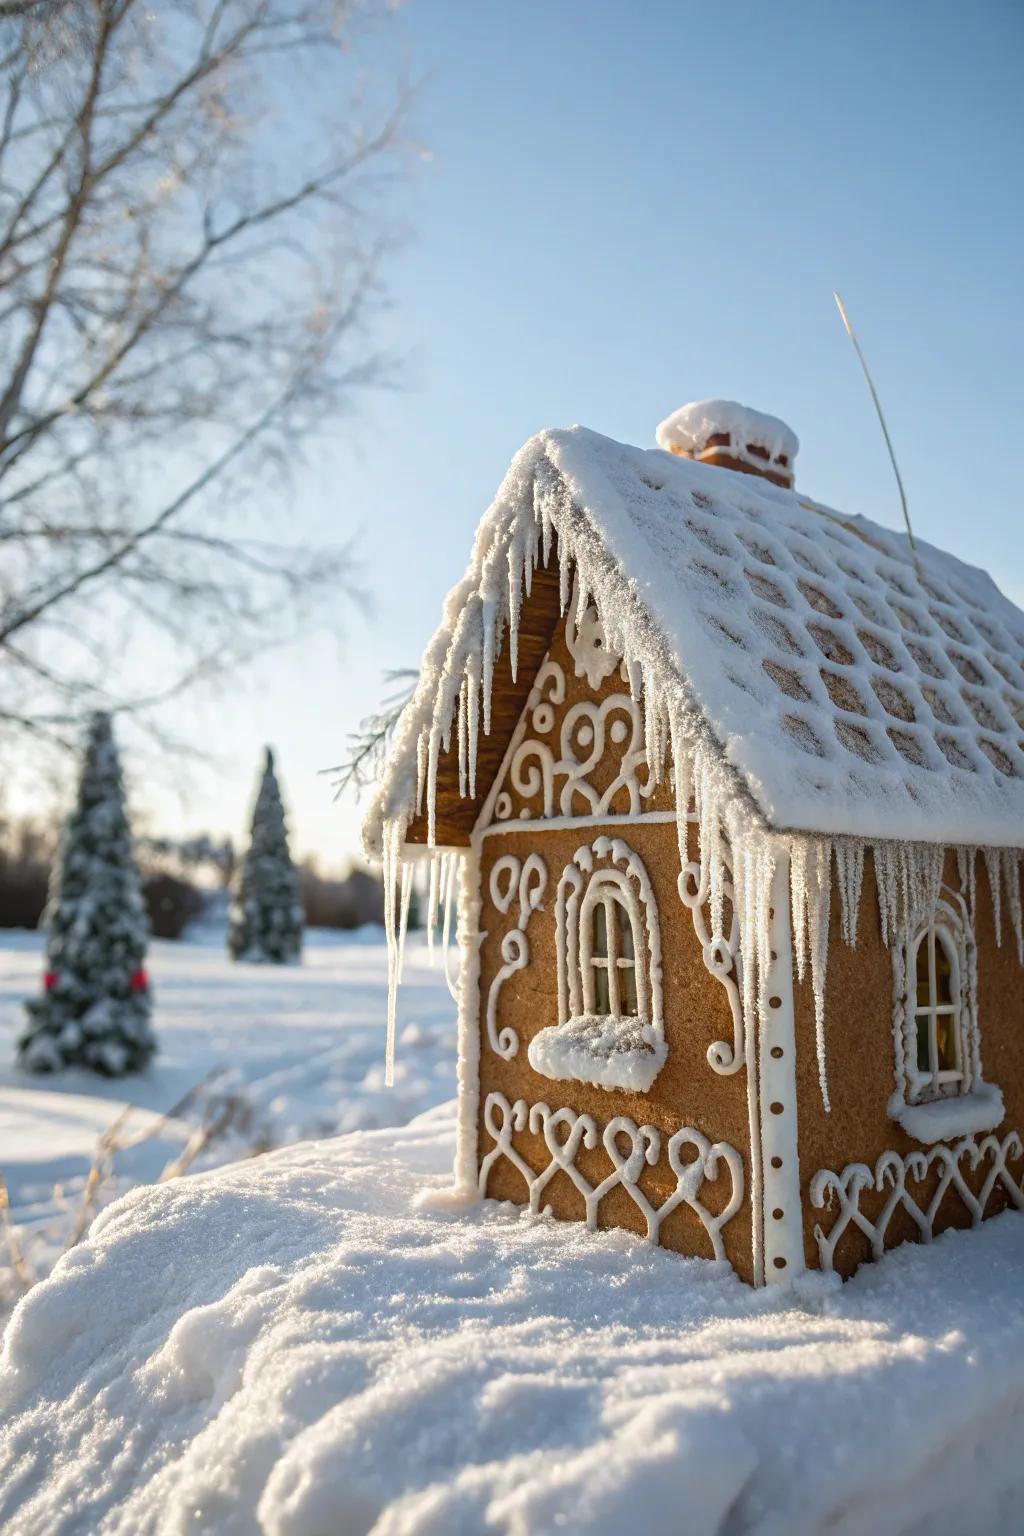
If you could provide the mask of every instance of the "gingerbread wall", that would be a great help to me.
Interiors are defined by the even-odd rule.
[[[819,1267],[820,1257],[813,1229],[818,1222],[827,1234],[838,1214],[838,1201],[820,1208],[811,1205],[811,1182],[820,1169],[839,1171],[858,1161],[872,1168],[886,1150],[904,1157],[916,1150],[927,1154],[930,1147],[915,1140],[887,1115],[887,1104],[896,1087],[893,1034],[893,969],[891,955],[882,940],[871,855],[867,856],[856,948],[847,947],[841,936],[838,899],[832,905],[826,1001],[826,1033],[831,1112],[825,1113],[818,1078],[813,1001],[809,982],[796,987],[796,1042],[800,1176],[805,1220],[805,1255],[808,1266]],[[1010,1130],[1024,1133],[1024,982],[1011,927],[1004,910],[1001,946],[996,941],[993,906],[983,860],[978,856],[976,937],[981,1064],[985,1080],[1002,1089],[1006,1113],[995,1134],[1001,1141]],[[872,1254],[869,1239],[851,1223],[836,1245],[834,1268],[846,1276]],[[953,1185],[943,1195],[933,1230],[971,1226],[971,1213]],[[919,1236],[911,1213],[899,1206],[886,1228],[886,1248]],[[938,1188],[941,1170],[934,1158],[924,1180],[908,1180],[908,1190],[924,1210]],[[992,1166],[989,1158],[972,1171],[965,1157],[958,1165],[966,1184],[977,1194]],[[888,1189],[864,1192],[859,1205],[872,1222],[880,1214]],[[985,1208],[986,1216],[1006,1207],[1006,1189],[997,1181]],[[950,889],[960,889],[955,859],[948,854],[943,878]],[[1021,1160],[1010,1161],[1019,1183]]]
[[[678,896],[679,854],[670,766],[636,811],[636,784],[647,785],[647,769],[638,764],[631,789],[622,780],[624,759],[642,745],[641,717],[617,668],[593,685],[577,673],[561,618],[550,635],[548,658],[564,681],[564,698],[550,668],[530,666],[536,686],[527,709],[526,739],[544,740],[556,758],[567,750],[581,760],[595,757],[592,732],[598,731],[602,748],[584,778],[606,803],[589,821],[585,794],[575,793],[563,804],[564,775],[546,783],[538,757],[521,765],[516,786],[505,772],[490,810],[490,826],[479,839],[481,887],[479,1158],[485,1161],[497,1144],[487,1125],[488,1095],[500,1095],[507,1106],[540,1104],[593,1118],[598,1134],[618,1115],[660,1134],[659,1160],[641,1171],[636,1187],[656,1209],[678,1186],[665,1152],[670,1137],[685,1125],[736,1150],[743,1162],[743,1203],[722,1231],[725,1254],[743,1279],[753,1279],[750,1137],[746,1073],[719,1074],[707,1062],[708,1045],[734,1036],[726,989],[706,970],[691,913]],[[646,1094],[545,1077],[528,1063],[529,1043],[540,1030],[559,1023],[554,899],[561,875],[579,849],[603,835],[622,838],[642,859],[653,888],[660,924],[666,1063]],[[836,1196],[820,1208],[811,1202],[814,1175],[860,1162],[873,1170],[883,1153],[931,1157],[923,1179],[908,1178],[907,1191],[926,1211],[943,1175],[941,1157],[911,1137],[886,1112],[896,1085],[893,1036],[893,966],[881,936],[871,856],[867,856],[856,949],[841,939],[839,900],[832,901],[826,1025],[831,1112],[825,1113],[819,1084],[813,1003],[809,981],[795,986],[798,1137],[805,1258],[811,1268],[821,1265],[815,1225],[828,1234],[841,1213]],[[1024,989],[1013,935],[1005,918],[1002,945],[996,943],[993,906],[982,860],[977,872],[978,1006],[984,1079],[1001,1087],[1007,1111],[996,1136],[1024,1130]],[[507,974],[498,991],[496,1027],[518,1037],[509,1060],[493,1049],[486,1025],[487,999],[510,955],[501,946],[520,922],[518,897],[512,895],[504,912],[492,899],[491,871],[507,855],[521,868],[532,855],[543,859],[546,891],[523,930],[530,951],[527,964]],[[709,1233],[698,1215],[683,1202],[664,1220],[658,1240],[680,1252],[711,1256]],[[568,1173],[559,1167],[543,1190],[541,1204],[562,1219],[585,1219],[585,1200]],[[598,1224],[645,1232],[645,1215],[624,1187],[611,1187],[598,1206]],[[500,1154],[490,1165],[485,1192],[494,1198],[526,1203],[529,1184],[510,1158]],[[512,1128],[509,1143],[536,1176],[553,1164],[541,1125]],[[872,1254],[870,1239],[852,1223],[837,1242],[832,1265],[846,1275]],[[601,1142],[579,1150],[573,1165],[594,1188],[615,1169]],[[971,1225],[972,1214],[953,1182],[940,1203],[932,1230]],[[709,1212],[721,1212],[733,1193],[729,1170],[721,1165],[717,1177],[702,1184],[698,1197]],[[885,1230],[885,1247],[920,1236],[911,1213],[897,1206]],[[964,1157],[957,1172],[976,1195],[991,1172],[991,1157],[972,1170]],[[875,1221],[890,1191],[863,1190],[859,1210]],[[1007,1205],[1007,1193],[997,1179],[984,1208],[991,1215]],[[959,889],[955,857],[949,855],[945,883]],[[542,731],[531,723],[539,699],[547,707]],[[572,827],[551,825],[545,817],[575,817]],[[690,827],[688,858],[697,857],[695,830]]]
[[[733,1038],[732,1016],[725,987],[707,972],[691,914],[678,897],[679,851],[672,792],[666,779],[644,802],[644,808],[666,819],[601,822],[560,828],[521,819],[523,809],[539,815],[541,794],[511,793],[501,828],[486,832],[481,841],[480,1060],[479,1155],[483,1159],[495,1145],[484,1121],[488,1094],[500,1093],[510,1106],[520,1100],[592,1116],[600,1132],[617,1115],[659,1131],[662,1151],[657,1164],[645,1167],[637,1183],[653,1207],[659,1207],[678,1184],[665,1155],[670,1136],[688,1125],[712,1142],[728,1142],[743,1159],[743,1204],[721,1231],[726,1254],[741,1277],[753,1279],[747,1085],[743,1069],[728,1077],[713,1071],[705,1054],[712,1041]],[[603,833],[624,839],[643,861],[655,895],[661,935],[663,1007],[667,1060],[648,1093],[609,1090],[574,1081],[552,1079],[535,1072],[526,1057],[530,1041],[541,1029],[558,1023],[555,897],[560,876],[582,844],[591,845]],[[504,915],[491,900],[491,873],[496,860],[510,854],[522,864],[535,853],[545,861],[546,887],[542,907],[530,916],[526,929],[530,962],[504,980],[498,995],[497,1024],[519,1036],[513,1058],[505,1060],[491,1047],[484,1019],[489,991],[504,963],[502,940],[519,919],[516,900]],[[576,673],[560,623],[549,653],[566,679],[566,699],[552,710],[553,722],[544,737],[557,744],[565,718],[581,700],[605,701],[625,690],[617,672],[593,689]],[[665,1218],[658,1240],[684,1253],[712,1257],[709,1236],[698,1214],[683,1203]],[[645,1217],[626,1190],[616,1186],[599,1203],[598,1224],[646,1232]],[[584,1198],[561,1168],[544,1189],[542,1201],[558,1218],[584,1219]],[[487,1195],[524,1203],[528,1194],[526,1181],[507,1158],[499,1156],[489,1171]],[[612,786],[632,738],[628,728],[616,747],[610,727],[620,715],[608,713],[608,750],[587,781],[603,792]],[[548,1166],[552,1158],[540,1132],[522,1128],[512,1136],[515,1149],[536,1173]],[[721,1213],[732,1193],[729,1171],[720,1165],[718,1176],[702,1185],[699,1198],[711,1213]],[[598,1185],[613,1167],[601,1145],[580,1151],[575,1164],[591,1185]],[[614,815],[627,811],[628,795],[623,789],[606,808]],[[576,715],[585,732],[588,717]]]

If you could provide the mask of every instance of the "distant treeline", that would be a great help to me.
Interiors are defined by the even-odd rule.
[[[29,821],[12,822],[0,818],[0,928],[33,928],[37,926],[46,902],[50,867],[52,862],[55,840]]]
[[[189,924],[201,917],[210,892],[229,886],[235,867],[235,854],[230,842],[202,836],[181,842],[143,837],[136,847],[152,931],[157,938],[179,938]],[[37,928],[46,904],[49,880],[57,843],[56,834],[29,820],[0,819],[0,928]],[[322,876],[311,861],[299,866],[300,885],[307,925],[314,928],[348,929],[383,922],[383,886],[378,876],[357,867],[342,879]]]

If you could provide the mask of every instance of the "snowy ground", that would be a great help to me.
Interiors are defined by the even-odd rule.
[[[908,1246],[835,1292],[802,1302],[746,1288],[718,1266],[651,1248],[624,1233],[594,1234],[490,1204],[457,1213],[421,1201],[420,1191],[447,1183],[454,1137],[450,1109],[440,1108],[400,1131],[355,1134],[133,1193],[100,1217],[91,1237],[30,1293],[9,1324],[0,1378],[0,1527],[25,1536],[71,1533],[271,1533],[282,1536],[458,1536],[550,1536],[560,1531],[646,1536],[1016,1536],[1024,1491],[1024,1220],[1014,1212],[926,1249]]]
[[[99,1141],[130,1103],[132,1111],[117,1129],[111,1172],[97,1192],[98,1206],[137,1183],[155,1181],[206,1126],[215,1133],[190,1166],[199,1169],[313,1136],[401,1123],[454,1093],[455,1011],[440,971],[428,968],[423,941],[412,938],[400,1007],[400,1040],[394,1089],[384,1089],[385,949],[380,929],[349,935],[310,933],[301,967],[234,966],[225,957],[223,929],[212,927],[185,943],[153,943],[149,954],[160,1054],[143,1076],[111,1083],[76,1070],[50,1078],[28,1078],[14,1067],[14,1047],[23,1001],[40,987],[42,938],[34,933],[0,933],[0,1173],[6,1181],[28,1268],[44,1274],[93,1203],[84,1193]],[[9,1249],[0,1236],[0,1313],[22,1286],[12,1272]],[[161,1118],[199,1084],[202,1088],[170,1123]]]
[[[560,1530],[622,1536],[1017,1536],[1024,1493],[1024,1222],[1016,1213],[866,1267],[844,1288],[791,1298],[745,1288],[723,1267],[650,1248],[625,1233],[596,1234],[488,1204],[457,1212],[423,1193],[448,1185],[453,1147],[454,1007],[418,942],[411,947],[403,993],[397,1090],[383,1090],[384,951],[378,934],[312,942],[299,970],[230,966],[217,931],[190,943],[152,947],[161,1056],[144,1078],[110,1085],[76,1074],[29,1084],[11,1065],[20,1002],[39,982],[38,937],[7,934],[0,948],[0,1161],[29,1259],[42,1275],[8,1322],[0,1365],[0,1528],[15,1536],[265,1534],[272,1536],[552,1536]],[[82,1196],[98,1141],[125,1107],[127,1090],[135,1101],[96,1204],[128,1191],[62,1259],[57,1256],[89,1203]],[[191,1166],[241,1160],[169,1182],[155,1183],[225,1103],[238,1111]],[[219,1067],[229,1068],[168,1123],[162,1114]],[[340,1129],[355,1133],[250,1157],[254,1150]]]

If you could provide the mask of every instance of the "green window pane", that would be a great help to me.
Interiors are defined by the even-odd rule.
[[[609,978],[607,969],[602,966],[595,966],[593,970],[594,986],[594,1014],[606,1016],[610,1014]]]
[[[638,1013],[638,1003],[635,967],[630,965],[619,968],[620,1009],[623,1016],[635,1017]]]
[[[592,954],[596,957],[608,957],[608,947],[607,916],[604,901],[598,901],[593,910],[593,921]]]

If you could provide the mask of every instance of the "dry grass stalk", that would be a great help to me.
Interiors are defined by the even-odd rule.
[[[83,1237],[96,1213],[98,1196],[103,1185],[112,1174],[114,1153],[119,1149],[118,1134],[132,1112],[133,1106],[128,1105],[119,1114],[100,1138],[87,1177],[77,1216],[64,1248],[64,1253],[73,1249]]]
[[[241,1095],[229,1094],[217,1099],[207,1106],[205,1118],[192,1134],[178,1158],[167,1164],[158,1182],[165,1182],[186,1173],[198,1156],[214,1141],[232,1129],[247,1129],[251,1124],[251,1107]]]
[[[910,549],[919,578],[922,573],[911,523],[905,489],[879,396],[862,350],[839,292],[834,290],[834,298],[847,334],[853,346],[866,380],[881,428],[897,484]]]
[[[36,1277],[24,1251],[18,1230],[11,1217],[10,1200],[7,1186],[2,1174],[0,1174],[0,1220],[13,1271],[23,1288],[27,1290],[34,1284]]]
[[[195,1084],[173,1105],[142,1131],[130,1138],[119,1141],[116,1150],[127,1150],[159,1137],[172,1122],[180,1118],[200,1097],[204,1095],[212,1082],[224,1075],[226,1070],[222,1065],[214,1068]]]
[[[77,1207],[70,1202],[60,1181],[53,1186],[53,1202],[71,1224],[61,1251],[67,1254],[83,1240],[98,1210],[102,1191],[113,1175],[115,1154],[158,1138],[175,1121],[201,1103],[201,1117],[178,1156],[166,1165],[157,1182],[165,1182],[186,1174],[199,1156],[212,1144],[232,1131],[249,1137],[248,1154],[256,1156],[271,1145],[267,1137],[253,1137],[254,1123],[253,1107],[241,1093],[211,1093],[212,1084],[226,1073],[225,1067],[216,1067],[188,1090],[174,1105],[138,1133],[128,1136],[123,1132],[135,1106],[124,1106],[99,1139]],[[29,1290],[40,1278],[30,1262],[17,1227],[12,1220],[9,1195],[5,1181],[0,1174],[0,1225],[13,1272],[22,1292]],[[13,1292],[0,1298],[5,1303],[17,1299]]]

